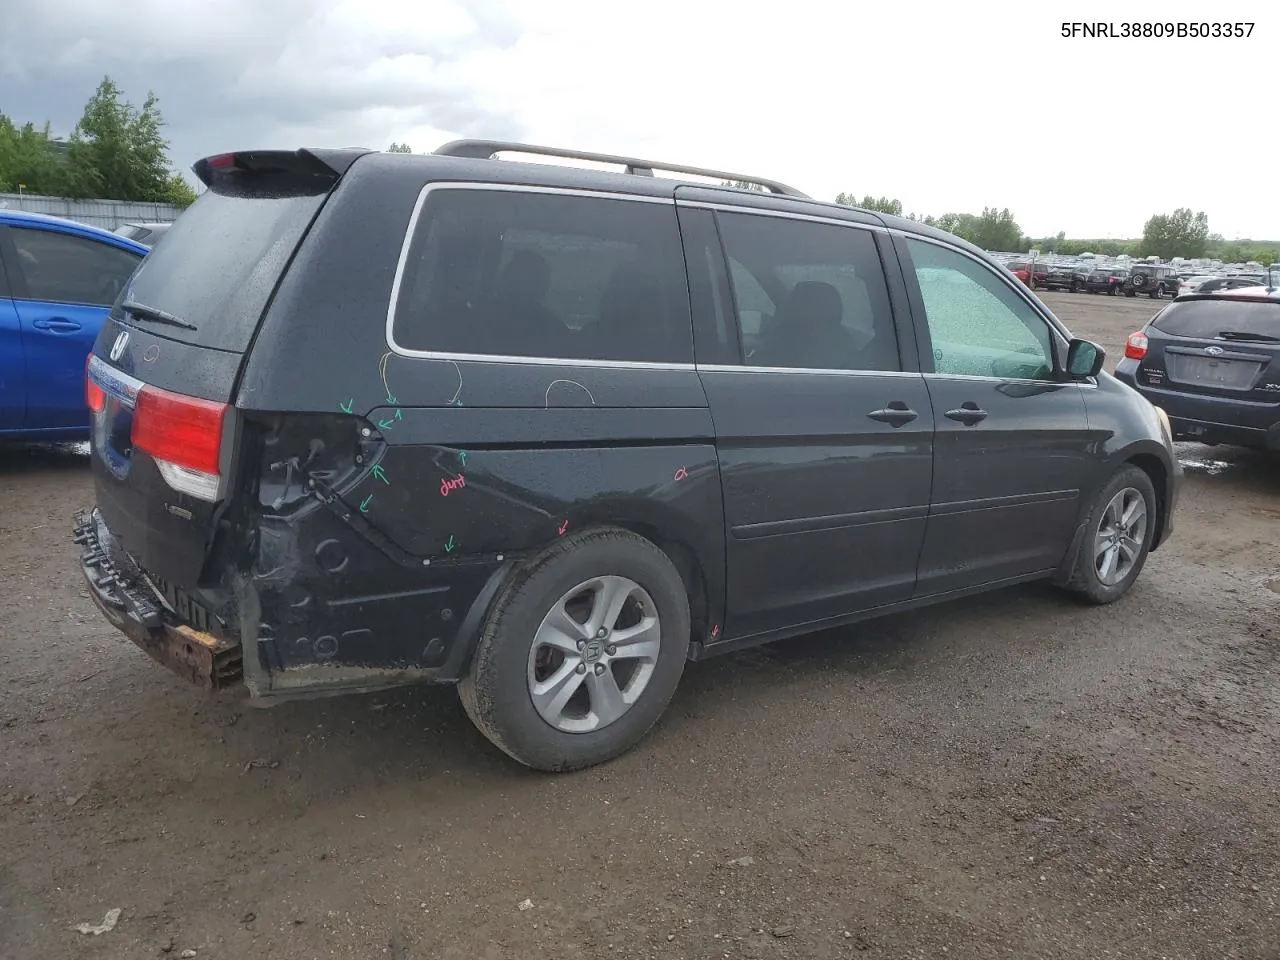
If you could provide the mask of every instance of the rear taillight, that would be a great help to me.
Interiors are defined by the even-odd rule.
[[[1148,338],[1144,331],[1140,330],[1131,334],[1126,341],[1124,356],[1129,359],[1142,360],[1146,355],[1148,351]]]
[[[89,367],[93,358],[91,353],[86,359],[85,381],[86,403],[91,413],[97,414],[105,408],[105,392],[91,377],[89,373]]]
[[[139,391],[133,416],[132,445],[152,456],[165,480],[173,489],[210,502],[218,498],[221,477],[220,466],[225,418],[229,408],[224,404],[176,394],[147,385]]]

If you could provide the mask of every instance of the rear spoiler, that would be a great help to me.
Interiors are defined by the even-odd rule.
[[[201,182],[215,192],[232,193],[286,192],[302,194],[327,192],[357,159],[374,151],[367,148],[320,148],[291,151],[269,150],[231,152],[201,158],[191,168]]]
[[[1257,286],[1241,288],[1219,292],[1213,291],[1206,293],[1194,293],[1181,295],[1176,298],[1179,303],[1195,301],[1248,303],[1263,303],[1267,302],[1280,303],[1280,293],[1274,288]],[[1245,293],[1244,290],[1256,290],[1258,293]]]

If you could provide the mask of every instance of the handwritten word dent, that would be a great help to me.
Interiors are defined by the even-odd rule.
[[[440,492],[442,496],[447,496],[451,491],[461,488],[466,488],[465,475],[460,474],[455,478],[442,478],[440,488]]]

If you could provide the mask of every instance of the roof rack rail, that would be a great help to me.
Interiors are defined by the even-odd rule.
[[[498,152],[514,152],[619,165],[629,174],[653,177],[655,170],[701,176],[727,181],[748,183],[760,186],[775,194],[804,199],[811,199],[808,195],[792,187],[774,180],[693,166],[651,161],[628,157],[513,142],[481,139],[461,139],[447,143],[434,151],[435,155],[475,159],[493,159]]]

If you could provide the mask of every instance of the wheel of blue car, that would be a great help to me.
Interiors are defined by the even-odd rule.
[[[666,554],[648,540],[621,529],[596,529],[565,537],[517,572],[501,593],[488,620],[467,673],[459,684],[460,698],[471,720],[491,742],[522,764],[544,771],[568,771],[605,762],[629,750],[644,737],[666,708],[682,675],[690,641],[690,616],[685,582]]]
[[[1137,579],[1144,565],[1157,529],[1158,506],[1152,481],[1145,471],[1131,464],[1118,471],[1097,495],[1085,523],[1085,534],[1077,556],[1075,569],[1067,587],[1092,603],[1099,604],[1111,603],[1125,595]]]

